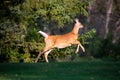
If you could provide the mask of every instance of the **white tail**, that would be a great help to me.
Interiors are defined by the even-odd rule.
[[[48,34],[44,33],[46,32],[40,31],[39,32],[43,37],[47,38],[48,36]]]
[[[66,34],[62,35],[49,35],[44,32],[40,31],[38,32],[41,34],[45,37],[45,43],[46,45],[43,50],[40,51],[35,61],[36,62],[38,62],[38,60],[42,53],[43,54],[44,52],[44,55],[46,62],[50,62],[48,60],[48,55],[52,50],[52,49],[56,47],[59,48],[64,48],[72,45],[73,44],[77,44],[78,45],[76,51],[75,50],[76,54],[79,50],[79,47],[81,47],[84,53],[85,51],[85,50],[83,46],[81,44],[77,39],[78,39],[78,32],[79,28],[83,28],[83,26],[79,21],[78,19],[75,19],[75,23],[76,22],[72,31]]]

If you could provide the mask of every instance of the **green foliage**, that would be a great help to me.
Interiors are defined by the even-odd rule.
[[[20,55],[18,51],[16,50],[10,50],[10,53],[8,54],[9,62],[20,62]]]
[[[88,16],[87,12],[86,8],[87,8],[89,2],[87,1],[89,0],[83,0],[85,1],[81,0],[48,0],[50,1],[46,0],[42,1],[36,0],[28,0],[24,3],[23,4],[22,9],[25,10],[25,14],[29,14],[29,17],[27,18],[30,18],[34,16],[34,18],[41,16],[46,22],[47,20],[47,23],[51,23],[49,22],[54,21],[58,23],[58,25],[62,27],[65,23],[68,23],[72,21],[73,17],[75,17],[77,13],[78,14],[82,14],[86,16],[87,14]],[[34,11],[34,15],[33,13]]]
[[[91,30],[84,34],[80,35],[79,39],[81,43],[85,45],[85,44],[89,44],[89,42],[87,42],[87,39],[95,38],[94,37],[96,33],[96,30],[95,29],[91,29]]]
[[[91,57],[91,56],[95,58],[101,58],[105,59],[105,58],[109,60],[120,60],[120,54],[118,53],[120,53],[119,49],[120,47],[119,43],[113,44],[112,41],[112,36],[109,32],[108,38],[107,36],[107,39],[103,39],[99,37],[95,34],[91,41],[90,41],[88,46],[87,47],[88,50],[87,51],[88,56]]]
[[[54,22],[56,23],[58,27],[62,27],[65,24],[72,22],[74,17],[78,14],[80,14],[86,16],[87,16],[87,7],[89,3],[89,0],[48,0],[11,0],[7,1],[5,0],[1,0],[0,7],[1,7],[0,14],[0,62],[33,62],[36,57],[40,49],[41,50],[44,46],[43,37],[38,34],[38,30],[44,26],[50,25],[48,24],[53,21]],[[56,50],[52,53],[60,52],[60,54],[56,54],[55,56],[58,56],[62,54],[64,56],[72,52],[71,51],[69,48],[67,48],[62,51]],[[40,18],[45,22],[44,25],[41,21],[41,26],[38,25],[37,19],[38,19]]]

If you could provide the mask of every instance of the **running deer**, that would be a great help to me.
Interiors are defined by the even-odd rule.
[[[38,62],[38,60],[42,53],[43,54],[44,52],[44,55],[46,62],[50,62],[48,60],[48,55],[52,50],[52,49],[56,47],[57,48],[64,48],[72,45],[73,44],[77,44],[78,45],[76,51],[75,52],[76,54],[79,50],[79,47],[81,47],[82,51],[85,52],[85,50],[83,46],[81,44],[77,39],[78,39],[78,32],[79,28],[83,28],[83,26],[79,21],[78,19],[75,19],[75,23],[76,22],[72,31],[66,34],[62,35],[49,35],[44,32],[40,31],[39,32],[44,38],[45,36],[44,40],[46,45],[45,45],[44,49],[40,51],[35,61],[36,62]]]

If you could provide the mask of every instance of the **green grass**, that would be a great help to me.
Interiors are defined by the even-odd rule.
[[[0,66],[0,80],[120,80],[120,62],[104,62],[100,61],[98,62],[62,62],[56,63],[58,62],[48,63],[1,63]]]

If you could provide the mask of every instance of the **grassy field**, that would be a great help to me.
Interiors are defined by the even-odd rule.
[[[120,62],[105,62],[99,61],[101,62],[62,62],[56,63],[58,62],[48,63],[0,63],[0,80],[120,80]]]

